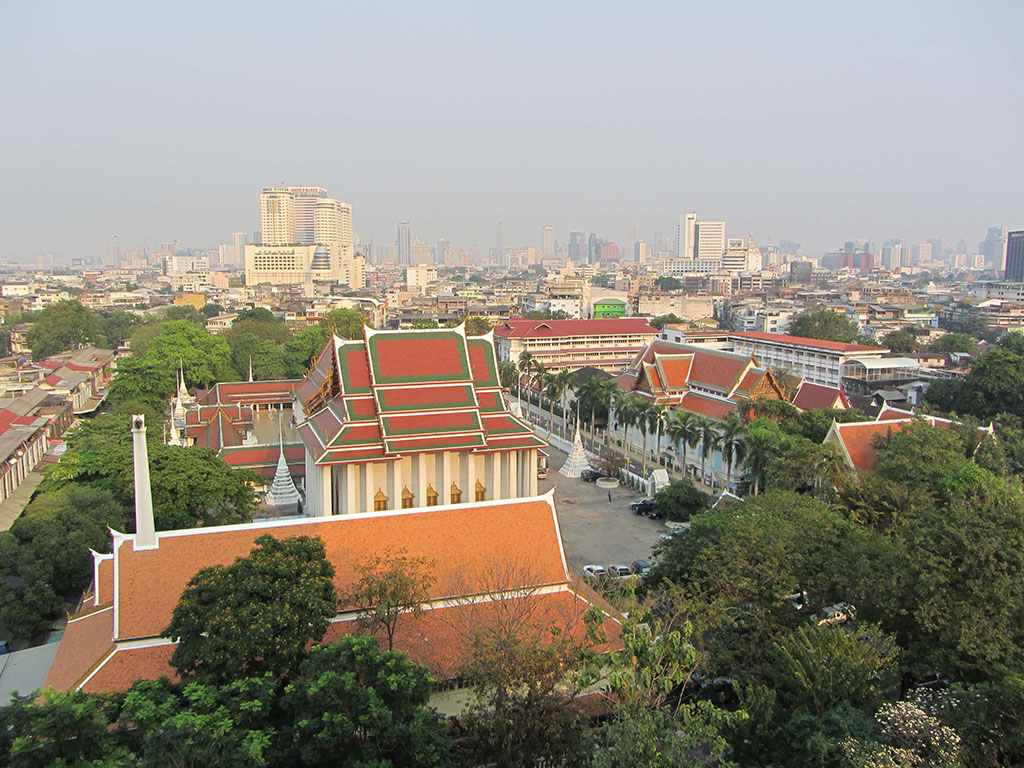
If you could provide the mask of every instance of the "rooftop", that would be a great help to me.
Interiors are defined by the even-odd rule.
[[[495,335],[510,338],[551,338],[581,336],[625,335],[648,334],[654,336],[659,332],[650,325],[647,318],[615,318],[584,320],[532,320],[521,318],[511,318],[499,324],[494,330]]]
[[[845,353],[868,352],[879,354],[889,353],[888,349],[872,346],[846,343],[782,334],[752,331],[729,333],[730,338],[734,337],[744,339],[807,347]]]

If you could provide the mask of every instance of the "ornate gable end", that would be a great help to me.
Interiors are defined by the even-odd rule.
[[[786,400],[784,390],[769,368],[765,372],[751,390],[749,395],[751,399],[763,398]]]

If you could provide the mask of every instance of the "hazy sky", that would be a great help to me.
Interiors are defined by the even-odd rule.
[[[966,240],[973,249],[988,225],[1024,226],[1024,2],[730,2],[638,4],[593,2],[275,3],[0,2],[0,256],[91,256],[115,232],[124,248],[175,238],[195,247],[227,242],[232,231],[257,229],[259,189],[277,184],[320,185],[351,204],[361,242],[393,242],[399,218],[430,243],[444,235],[462,246],[493,247],[497,219],[505,220],[507,246],[540,242],[541,225],[551,223],[563,244],[570,230],[593,231],[621,243],[635,224],[647,240],[656,228],[669,233],[683,207],[707,219],[727,219],[729,235],[753,234],[760,243],[795,238],[813,255],[855,237]]]

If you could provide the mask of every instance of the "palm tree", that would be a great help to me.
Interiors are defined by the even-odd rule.
[[[734,462],[743,462],[745,448],[744,437],[744,431],[742,423],[737,418],[729,418],[722,429],[720,447],[727,466],[726,489],[728,490],[731,480],[731,475]]]
[[[542,362],[531,359],[529,371],[529,377],[527,383],[528,407],[529,410],[529,403],[532,399],[532,391],[535,384],[538,394],[538,402],[537,404],[539,413],[538,420],[538,424],[543,420],[540,417],[542,410],[539,397],[543,392],[548,374],[547,368]]]
[[[560,402],[573,383],[573,372],[568,369],[562,369],[552,375],[547,389],[549,396],[550,415],[549,420],[549,431],[553,430],[553,424],[554,410],[556,401]],[[567,424],[568,420],[565,415],[563,406],[563,425]]]
[[[685,410],[678,409],[671,411],[666,431],[675,446],[682,449],[682,460],[681,464],[682,472],[685,478],[687,471],[687,449],[695,447],[698,439],[694,414]]]
[[[744,437],[745,465],[754,476],[754,496],[759,495],[760,483],[772,454],[772,448],[762,432],[747,432]]]
[[[697,417],[696,421],[696,425],[699,435],[701,450],[701,483],[704,484],[705,472],[705,465],[708,452],[717,447],[720,437],[715,425],[710,419],[702,415]]]
[[[617,381],[613,378],[602,379],[596,394],[598,404],[605,410],[606,416],[606,436],[611,427],[611,415],[612,403],[616,395],[621,391],[618,386]]]
[[[508,361],[504,361],[499,364],[501,385],[510,392],[518,377],[518,367],[513,363]]]
[[[529,375],[532,370],[532,363],[533,357],[530,352],[523,350],[519,355],[517,367],[520,375],[517,379],[517,396],[522,401],[521,382],[522,375]]]
[[[642,463],[642,477],[646,478],[646,463],[647,459],[646,448],[646,440],[650,423],[650,417],[652,409],[654,406],[652,402],[637,397],[634,416],[634,422],[638,427],[641,433],[642,437],[641,457]]]
[[[628,428],[635,423],[635,416],[638,399],[634,396],[625,392],[619,392],[614,399],[614,412],[616,427],[623,427],[623,455],[628,459]]]
[[[656,448],[655,452],[656,460],[660,460],[660,446],[662,433],[669,414],[666,404],[653,404],[648,416],[649,429],[654,429],[656,436]]]
[[[603,380],[596,378],[591,378],[575,389],[576,398],[582,408],[590,411],[591,440],[596,444],[596,418],[598,407],[607,404],[603,392],[605,381],[615,382],[609,379]]]

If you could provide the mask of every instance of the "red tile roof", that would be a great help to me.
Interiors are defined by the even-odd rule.
[[[650,325],[646,318],[619,318],[584,320],[532,320],[521,318],[512,318],[499,324],[494,330],[495,335],[510,338],[537,338],[583,336],[626,335],[646,334],[654,336],[659,332]]]
[[[779,334],[751,331],[730,333],[730,337],[737,337],[752,340],[794,345],[847,353],[866,352],[887,353],[888,349],[872,346],[837,342],[785,334]]]
[[[725,401],[690,392],[685,395],[677,407],[719,421],[724,421],[728,416],[736,414],[736,405],[730,401]]]
[[[836,423],[833,425],[853,466],[857,471],[874,470],[877,459],[877,450],[872,443],[879,434],[883,436],[906,428],[913,421]]]
[[[250,552],[256,538],[266,533],[280,538],[303,535],[320,537],[335,571],[335,585],[340,595],[347,593],[357,578],[359,565],[380,553],[383,541],[394,550],[431,560],[435,579],[423,620],[401,622],[396,646],[445,676],[453,673],[471,629],[494,619],[497,605],[485,598],[477,605],[468,598],[506,592],[513,601],[526,601],[539,627],[555,623],[574,633],[584,631],[578,621],[590,605],[571,589],[551,496],[511,501],[476,503],[389,512],[163,532],[158,532],[156,549],[135,550],[134,535],[114,534],[116,597],[114,607],[86,612],[71,619],[46,683],[64,691],[80,685],[91,675],[85,690],[124,690],[139,678],[167,674],[172,645],[159,637],[190,578],[203,567],[228,564]],[[353,613],[342,613],[330,628],[326,640],[334,639],[350,630]],[[604,623],[612,641],[617,640],[618,626],[610,619]],[[344,612],[359,606],[341,606]],[[103,584],[102,592],[115,592]]]
[[[800,385],[792,403],[796,407],[802,410],[812,410],[836,408],[847,409],[849,405],[845,392],[840,388],[826,386],[803,381]]]

